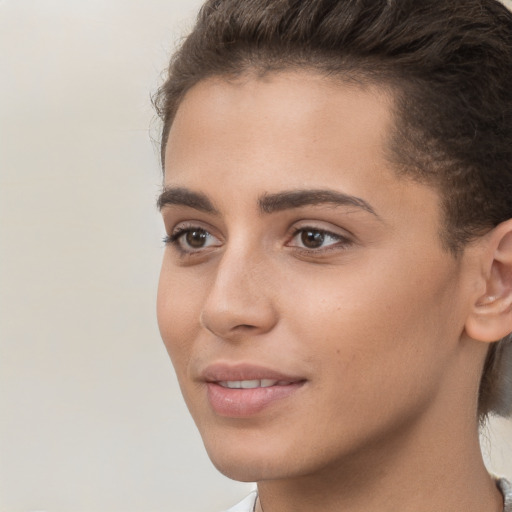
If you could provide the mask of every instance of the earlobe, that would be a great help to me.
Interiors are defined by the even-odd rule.
[[[484,247],[480,255],[481,259],[480,266],[482,270],[480,278],[485,292],[479,295],[472,306],[472,310],[466,322],[465,331],[473,339],[484,342],[495,342],[506,336],[512,332],[512,219],[502,223],[495,228],[482,239]]]

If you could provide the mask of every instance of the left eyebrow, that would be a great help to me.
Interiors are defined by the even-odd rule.
[[[329,204],[335,206],[351,206],[362,209],[380,219],[380,217],[369,203],[358,197],[331,190],[298,190],[294,191],[289,191],[273,194],[264,194],[258,201],[260,210],[264,213],[269,213],[308,206]]]

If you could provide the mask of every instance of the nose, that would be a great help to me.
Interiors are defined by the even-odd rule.
[[[200,315],[200,321],[201,325],[216,336],[225,340],[236,341],[248,336],[254,336],[263,334],[271,330],[277,322],[278,317],[272,296],[272,288],[270,284],[272,277],[271,266],[265,263],[262,257],[242,251],[225,252],[218,265]]]

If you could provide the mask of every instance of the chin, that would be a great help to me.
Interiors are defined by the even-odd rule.
[[[250,460],[239,461],[233,460],[227,460],[223,458],[220,461],[218,458],[210,457],[211,460],[216,469],[226,477],[239,482],[258,482],[263,480],[270,479],[263,472],[254,466]]]
[[[256,456],[243,458],[236,456],[231,457],[224,455],[219,456],[209,453],[210,458],[213,464],[220,473],[233,480],[243,482],[259,482],[267,480],[275,480],[284,479],[296,476],[290,467],[290,462],[285,458],[281,458],[279,454],[274,455],[270,460],[267,456]]]
[[[273,439],[254,432],[244,432],[240,429],[233,435],[217,435],[209,433],[207,436],[203,436],[203,441],[209,457],[213,464],[222,474],[231,479],[243,482],[255,482],[265,480],[279,479],[292,476],[293,460],[293,452],[300,457],[297,450],[281,439]]]
[[[279,435],[273,432],[239,428],[232,429],[229,433],[224,430],[214,433],[209,429],[207,434],[203,436],[203,441],[209,457],[216,469],[230,479],[242,482],[257,482],[302,477],[320,472],[333,462],[333,454],[341,450],[327,450],[322,446],[311,443],[305,442],[302,435],[294,435],[285,429]]]

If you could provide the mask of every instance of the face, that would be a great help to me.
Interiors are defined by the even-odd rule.
[[[246,77],[233,82],[210,78],[189,91],[181,104],[168,139],[162,212],[168,236],[158,294],[158,319],[161,333],[175,368],[185,399],[215,466],[232,478],[251,481],[307,475],[346,461],[372,446],[387,445],[396,433],[426,415],[446,389],[467,310],[462,264],[441,248],[439,196],[433,189],[396,176],[386,158],[386,138],[392,127],[391,100],[381,89],[349,87],[311,74],[287,72],[260,78]]]

